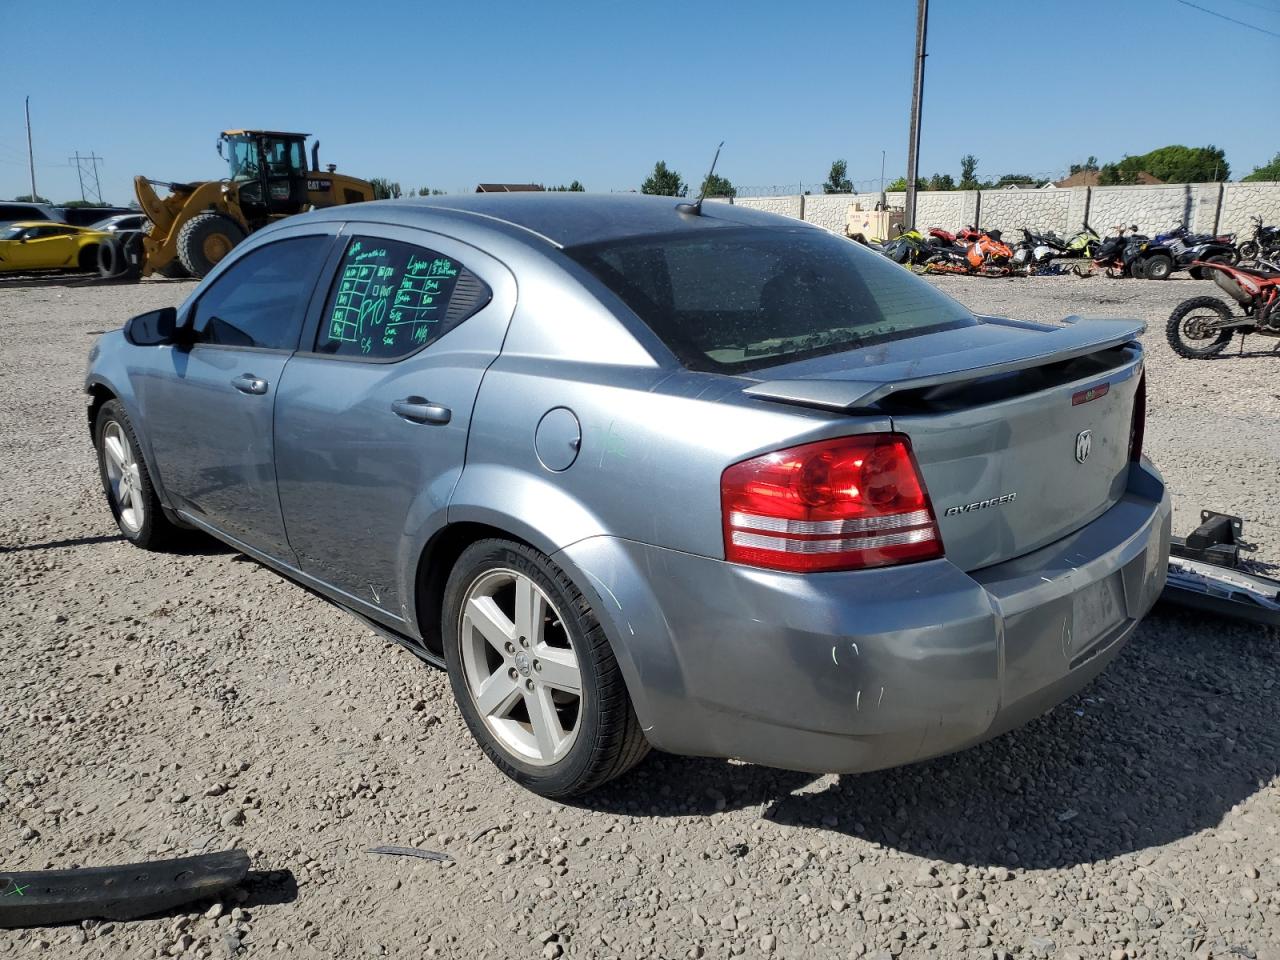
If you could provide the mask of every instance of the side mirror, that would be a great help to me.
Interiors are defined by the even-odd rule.
[[[185,330],[178,326],[176,307],[166,307],[136,316],[126,322],[124,332],[126,338],[132,345],[143,346],[172,345],[183,341]]]

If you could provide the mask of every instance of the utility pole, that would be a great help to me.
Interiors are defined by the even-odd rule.
[[[883,210],[887,207],[885,192],[885,179],[884,175],[885,167],[885,157],[886,151],[882,149],[882,157],[880,181],[880,204],[879,209]]]
[[[915,228],[920,130],[924,74],[928,12],[928,0],[917,0],[916,49],[908,153],[906,195],[905,229]]]
[[[30,117],[29,104],[29,96],[25,98],[26,121],[29,157],[30,182],[32,202],[37,202],[38,196],[36,189]]]

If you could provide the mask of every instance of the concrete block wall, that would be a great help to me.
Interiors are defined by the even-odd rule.
[[[1025,226],[1042,231],[1051,229],[1061,235],[1066,235],[1070,226],[1069,216],[1071,195],[1068,190],[996,190],[981,192],[979,218],[981,227],[991,230],[1000,230],[1005,241],[1014,242],[1021,239],[1021,230]]]
[[[1219,232],[1233,232],[1239,235],[1252,235],[1253,229],[1250,217],[1261,216],[1267,225],[1280,224],[1280,182],[1252,182],[1248,183],[1229,183],[1224,185],[1218,227]]]
[[[1250,216],[1260,215],[1268,225],[1280,224],[1280,182],[1245,183],[1171,184],[1035,190],[925,191],[917,195],[917,225],[925,231],[934,226],[953,231],[973,223],[1002,231],[1008,240],[1018,240],[1022,226],[1038,231],[1053,230],[1065,236],[1074,233],[1086,221],[1103,236],[1118,224],[1136,224],[1143,233],[1156,234],[1170,229],[1183,220],[1193,231],[1251,233]],[[860,204],[864,210],[873,210],[880,198],[878,193],[736,198],[735,203],[806,220],[843,236],[850,204]],[[891,193],[885,195],[889,208],[905,207],[905,194]]]
[[[1116,225],[1136,225],[1141,233],[1153,235],[1169,230],[1180,222],[1191,224],[1191,185],[1180,185],[1096,187],[1092,189],[1089,218],[1090,225],[1102,235],[1108,235]]]

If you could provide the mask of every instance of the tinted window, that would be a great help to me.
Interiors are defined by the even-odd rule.
[[[316,352],[383,360],[399,359],[431,344],[487,304],[492,296],[488,287],[458,261],[423,247],[381,238],[353,237],[340,264],[317,337]]]
[[[308,236],[282,240],[257,249],[242,257],[225,271],[201,297],[195,308],[195,329],[204,343],[273,349],[295,349],[307,302],[331,240],[329,236]]]
[[[813,228],[718,228],[580,247],[566,251],[606,284],[667,344],[686,366],[695,369],[739,372],[977,322],[965,308],[892,262],[852,242]]]
[[[46,220],[51,219],[41,208],[21,205],[0,205],[0,220]]]

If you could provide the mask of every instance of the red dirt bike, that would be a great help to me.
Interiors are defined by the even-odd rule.
[[[941,250],[927,259],[924,264],[924,272],[976,275],[993,277],[1006,276],[1011,273],[1010,260],[1013,254],[1012,249],[1001,241],[1000,231],[981,232],[971,227],[956,235],[955,240],[964,244],[949,250]]]
[[[1251,333],[1280,338],[1280,267],[1263,261],[1261,266],[1248,268],[1210,261],[1197,261],[1193,266],[1199,267],[1204,275],[1212,274],[1213,280],[1243,308],[1243,315],[1233,313],[1230,304],[1214,297],[1196,297],[1183,302],[1171,314],[1166,327],[1167,339],[1174,351],[1186,358],[1207,358],[1221,354],[1236,332],[1245,337]]]

